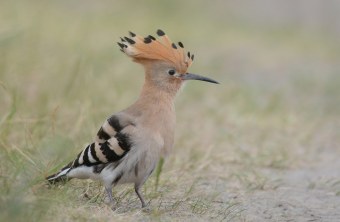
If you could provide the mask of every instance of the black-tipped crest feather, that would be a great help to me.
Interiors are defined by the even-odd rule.
[[[160,36],[164,36],[166,34],[160,29],[157,30],[157,35]]]

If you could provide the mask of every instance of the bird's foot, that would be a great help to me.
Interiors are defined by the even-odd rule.
[[[143,205],[141,210],[146,213],[150,213],[152,210],[151,206],[149,205],[144,205],[144,207]]]
[[[114,203],[110,204],[111,205],[111,209],[112,211],[116,211],[117,207],[116,204],[112,204]]]

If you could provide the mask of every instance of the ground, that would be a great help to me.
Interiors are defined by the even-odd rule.
[[[149,1],[153,8],[140,3],[136,5],[121,1],[105,2],[101,5],[90,0],[80,5],[74,1],[17,1],[2,1],[0,8],[0,221],[221,221],[340,221],[340,163],[338,159],[340,152],[340,82],[339,69],[340,49],[337,38],[326,33],[292,27],[256,25],[234,18],[223,11],[224,2],[207,6],[202,0],[193,5],[178,1],[176,11],[173,5]],[[120,52],[115,42],[129,30],[145,35],[153,33],[160,27],[175,41],[181,41],[196,56],[190,71],[219,80],[220,86],[196,81],[188,83],[176,99],[177,123],[175,146],[159,175],[159,184],[156,188],[156,174],[149,179],[143,189],[149,204],[147,209],[141,210],[139,201],[129,185],[114,188],[118,209],[114,213],[107,205],[104,190],[100,183],[86,180],[73,180],[66,184],[52,187],[45,183],[44,177],[55,172],[71,160],[93,137],[105,118],[134,102],[143,83],[143,69]]]

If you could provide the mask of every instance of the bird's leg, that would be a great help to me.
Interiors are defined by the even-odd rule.
[[[111,207],[112,210],[116,210],[115,202],[112,195],[112,187],[105,187],[105,189],[107,193],[110,203]]]
[[[140,192],[141,185],[137,184],[135,184],[135,191],[142,204],[142,208],[145,208],[146,206],[146,202],[145,204],[144,198],[142,194]]]

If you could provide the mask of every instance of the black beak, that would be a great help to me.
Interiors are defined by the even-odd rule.
[[[204,81],[212,83],[219,84],[218,82],[212,79],[202,76],[195,74],[189,73],[185,73],[187,74],[182,75],[182,79],[185,80],[197,80]]]

